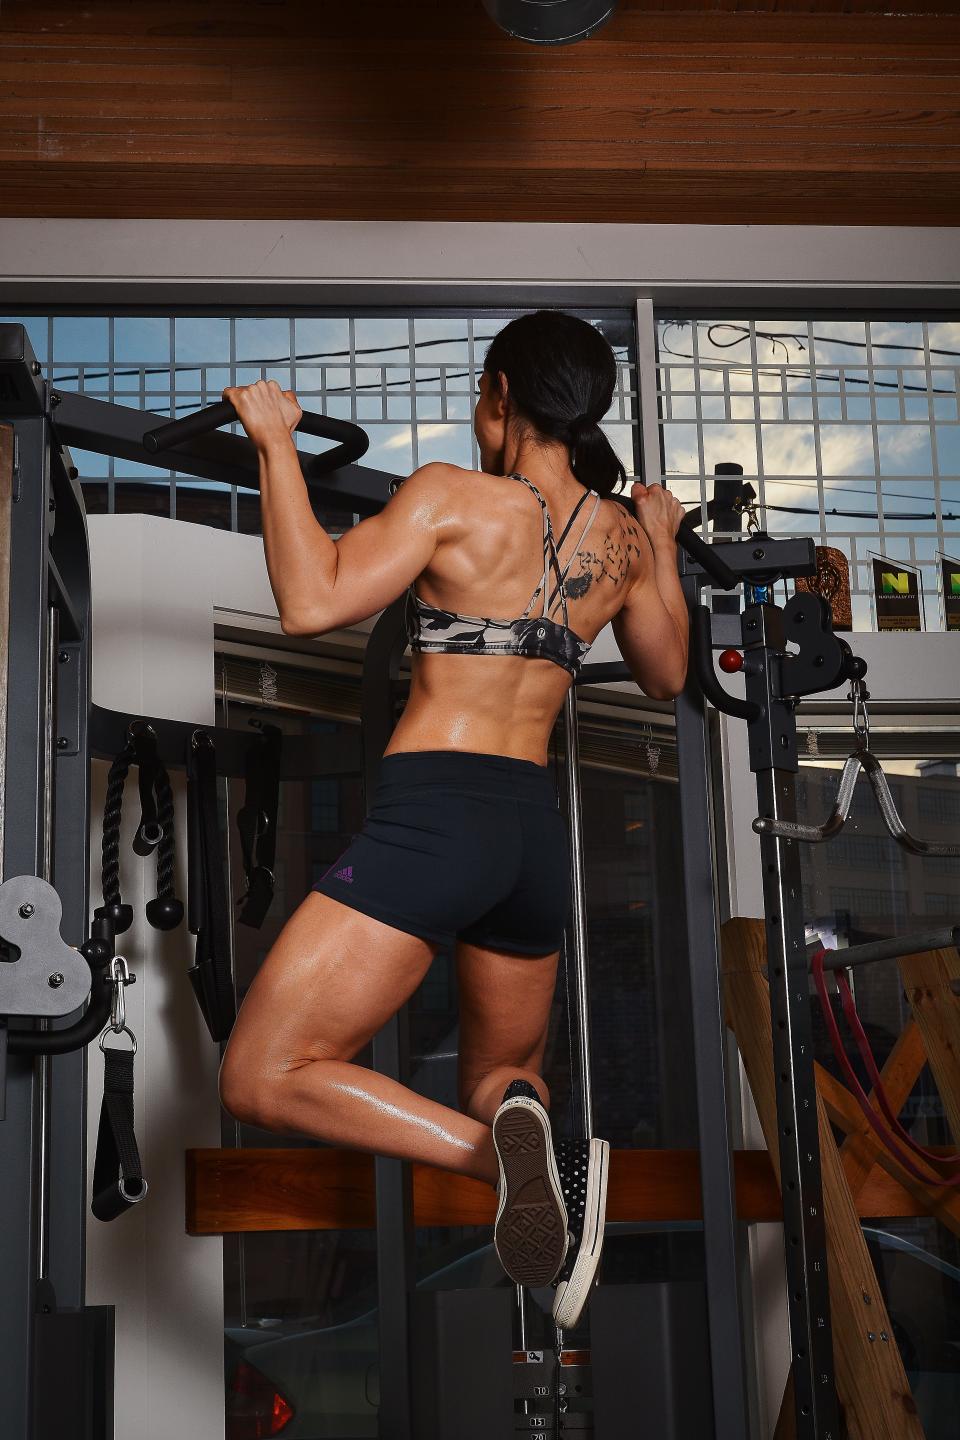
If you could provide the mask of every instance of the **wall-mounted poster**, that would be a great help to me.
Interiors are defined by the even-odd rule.
[[[960,631],[960,561],[939,552],[940,567],[941,591],[944,628],[948,631]]]
[[[875,608],[878,631],[920,631],[922,627],[919,573],[914,567],[880,556],[873,555],[872,560]]]

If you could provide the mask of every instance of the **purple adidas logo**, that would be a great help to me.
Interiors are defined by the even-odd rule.
[[[348,866],[334,872],[334,878],[349,883],[353,883],[353,875],[352,866]]]

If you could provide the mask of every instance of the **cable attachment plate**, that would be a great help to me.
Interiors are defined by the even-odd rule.
[[[19,875],[0,883],[0,947],[4,964],[0,962],[0,1015],[53,1018],[69,1015],[84,1003],[91,991],[91,971],[85,955],[64,941],[60,933],[63,912],[62,901],[53,886],[37,876]]]

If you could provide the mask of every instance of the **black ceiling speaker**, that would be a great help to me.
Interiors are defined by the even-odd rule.
[[[537,44],[563,44],[572,43],[589,37],[605,24],[616,8],[616,0],[483,0],[485,9],[500,27],[514,37]]]

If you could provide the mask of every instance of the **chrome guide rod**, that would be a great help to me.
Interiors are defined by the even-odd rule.
[[[575,685],[570,685],[564,704],[565,769],[570,847],[571,879],[571,923],[570,932],[574,962],[573,972],[574,984],[568,999],[574,1010],[574,1034],[576,1049],[575,1063],[579,1075],[581,1114],[584,1137],[593,1137],[593,1113],[590,1024],[589,973],[586,902],[585,892],[579,754],[578,717]]]

